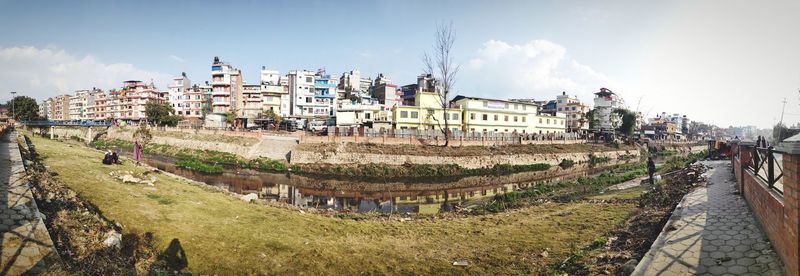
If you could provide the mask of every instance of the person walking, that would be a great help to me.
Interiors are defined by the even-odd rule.
[[[647,164],[647,168],[649,176],[650,183],[653,184],[654,184],[654,175],[656,171],[656,167],[654,162],[652,159],[652,157],[648,157]]]
[[[141,144],[137,141],[135,141],[134,144],[134,160],[136,161],[136,165],[138,166],[140,162],[142,148]]]

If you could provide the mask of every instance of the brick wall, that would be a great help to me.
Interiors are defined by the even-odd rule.
[[[784,264],[786,275],[800,275],[800,244],[798,240],[798,227],[800,222],[798,215],[798,177],[800,166],[800,153],[783,153],[783,167],[784,176],[782,180],[784,189],[783,195],[768,187],[767,183],[755,177],[746,167],[750,161],[753,153],[752,145],[739,145],[733,149],[735,153],[738,146],[739,155],[732,158],[734,173],[737,179],[737,187],[755,214],[758,220]]]

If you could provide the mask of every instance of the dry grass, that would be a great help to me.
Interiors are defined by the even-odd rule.
[[[120,166],[105,166],[100,164],[102,153],[86,148],[35,137],[33,141],[49,170],[58,174],[56,178],[99,207],[107,217],[122,224],[125,232],[154,232],[157,248],[165,248],[176,238],[189,259],[187,271],[198,274],[297,274],[302,272],[318,274],[356,274],[364,272],[379,274],[540,274],[546,272],[549,264],[560,261],[567,257],[571,246],[583,247],[625,221],[636,208],[633,204],[550,203],[492,215],[465,217],[434,217],[419,216],[409,222],[394,220],[372,220],[360,221],[328,217],[258,204],[247,203],[227,195],[160,174],[153,189],[142,185],[124,184],[108,175],[110,171],[119,170],[144,171],[127,163]],[[451,262],[463,259],[470,263],[467,267],[454,267]],[[547,249],[547,258],[540,255]]]

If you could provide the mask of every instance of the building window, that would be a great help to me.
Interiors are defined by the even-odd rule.
[[[488,120],[488,114],[483,114],[482,117],[483,120],[486,121]]]
[[[562,111],[562,108],[558,108],[558,111]]]
[[[547,119],[546,122],[548,124],[550,124],[550,119]]]
[[[418,117],[418,112],[416,111],[411,111],[410,115],[412,116],[409,116],[413,119],[419,118]]]
[[[541,125],[542,121],[542,118],[539,118],[539,122]]]
[[[516,116],[513,117],[515,123],[516,122],[518,121],[518,117]]]
[[[506,123],[509,119],[508,115],[505,115],[504,117],[504,121],[506,121]]]
[[[498,121],[499,116],[495,114],[494,117],[494,121]]]
[[[522,122],[526,122],[526,117],[523,116],[522,118]]]
[[[311,97],[307,97],[306,99],[306,103],[311,103],[312,102],[312,98]]]
[[[451,119],[454,120],[459,120],[459,114],[457,113],[452,113],[451,115]]]
[[[488,107],[488,101],[483,101],[483,107]]]
[[[371,113],[365,113],[365,119],[370,119],[371,115]]]
[[[474,113],[470,113],[470,118],[471,120],[475,120],[476,118],[476,114]]]

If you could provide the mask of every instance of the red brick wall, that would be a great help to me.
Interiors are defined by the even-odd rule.
[[[741,187],[742,194],[753,211],[773,246],[783,261],[787,275],[800,275],[800,244],[798,240],[798,200],[797,196],[798,178],[798,170],[800,162],[800,155],[783,154],[784,179],[784,195],[772,190],[762,181],[755,178],[751,172],[747,171],[741,163],[741,159],[748,163],[752,148],[742,147],[740,151],[740,159],[735,157],[733,161],[738,186]]]

